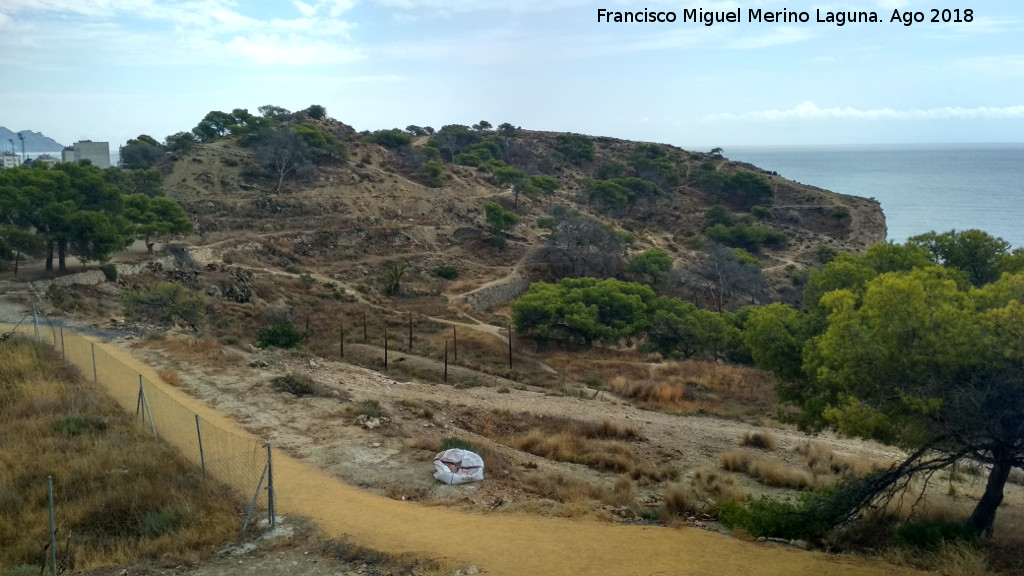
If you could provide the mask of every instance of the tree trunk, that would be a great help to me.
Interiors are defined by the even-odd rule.
[[[45,267],[45,270],[49,272],[53,270],[54,241],[51,239],[48,244],[48,249]]]
[[[14,275],[17,276],[19,271],[19,263],[21,255],[20,247],[17,251],[15,260],[14,271]]]
[[[153,254],[154,250],[155,242],[150,242],[150,238],[148,236],[145,238],[145,242],[147,249],[148,254]]]
[[[989,475],[985,491],[968,521],[968,525],[980,534],[991,534],[997,510],[1003,501],[1004,493],[1004,488],[1013,465],[1006,462],[996,454],[996,461]]]
[[[58,270],[62,272],[66,271],[66,262],[67,242],[66,240],[60,239],[57,244],[58,254]]]

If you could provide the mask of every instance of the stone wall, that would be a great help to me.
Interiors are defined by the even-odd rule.
[[[503,282],[485,287],[465,295],[464,300],[475,309],[484,310],[510,301],[524,294],[530,288],[531,282],[527,277],[515,276],[507,279]]]

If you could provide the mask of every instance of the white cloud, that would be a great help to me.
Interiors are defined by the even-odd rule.
[[[310,5],[305,3],[298,0],[294,0],[294,5],[298,8],[302,15],[308,18],[313,16],[316,12],[316,7]]]
[[[235,38],[225,45],[230,51],[249,58],[261,64],[288,64],[295,65],[324,64],[355,61],[362,57],[358,50],[337,45],[322,41],[312,41],[301,36],[293,35],[282,37],[274,34]]]
[[[809,101],[787,110],[766,110],[741,113],[723,113],[704,116],[700,119],[707,122],[722,121],[752,120],[767,121],[798,120],[808,121],[842,119],[869,120],[936,120],[959,119],[1017,119],[1024,118],[1024,105],[1004,107],[981,107],[967,108],[955,107],[894,109],[888,108],[862,110],[850,107],[821,108]]]

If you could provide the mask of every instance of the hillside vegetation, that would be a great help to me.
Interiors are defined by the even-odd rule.
[[[495,507],[528,494],[561,503],[560,514],[612,507],[624,517],[662,522],[719,520],[740,533],[805,540],[824,547],[901,546],[931,550],[962,545],[975,552],[981,538],[1017,519],[1001,510],[1021,464],[1024,357],[1019,346],[1024,280],[1024,252],[978,230],[924,234],[901,244],[884,243],[885,222],[876,202],[799,185],[753,166],[730,162],[717,149],[706,153],[600,137],[523,130],[510,124],[405,128],[358,133],[317,106],[295,113],[268,105],[258,117],[245,110],[209,113],[192,131],[168,136],[163,144],[142,135],[125,149],[132,168],[163,173],[163,191],[182,206],[195,228],[189,246],[167,245],[168,259],[149,262],[128,277],[70,290],[48,286],[54,307],[85,316],[123,318],[151,334],[142,346],[181,366],[202,365],[210,377],[226,370],[256,378],[255,388],[233,382],[206,384],[222,395],[272,397],[278,411],[293,410],[277,396],[302,397],[322,422],[297,425],[297,437],[340,415],[407,439],[401,458],[466,442],[458,436],[435,437],[445,428],[471,437],[495,478]],[[898,461],[859,461],[789,439],[781,451],[770,433],[747,433],[739,452],[721,450],[737,438],[708,435],[686,455],[666,431],[655,446],[644,430],[594,416],[631,417],[623,405],[665,413],[647,417],[648,429],[680,415],[716,415],[760,426],[815,432],[828,428],[906,449]],[[940,471],[950,478],[949,500],[959,497],[952,480],[965,465],[972,470],[972,493],[949,519],[889,507],[927,492],[927,480]],[[532,403],[536,393],[594,403],[583,420],[553,419]],[[428,402],[410,392],[367,393],[379,382],[351,365],[433,387]],[[486,418],[463,408],[461,391],[480,387],[508,395],[518,412],[497,410],[495,398],[475,399]],[[328,358],[370,397],[356,399],[332,377],[311,378]],[[391,495],[424,497],[428,490],[381,478],[369,483]],[[172,327],[199,337],[164,339],[160,331]],[[264,357],[280,363],[272,379],[263,378]],[[1016,545],[1004,538],[984,541],[1000,552]],[[779,491],[809,490],[795,501]]]
[[[78,572],[123,565],[145,557],[175,564],[194,562],[237,537],[241,526],[233,495],[205,478],[173,450],[146,433],[98,387],[67,368],[53,350],[15,337],[0,343],[0,417],[3,439],[0,448],[0,573],[39,574],[49,555],[47,476],[53,476],[59,569]]]

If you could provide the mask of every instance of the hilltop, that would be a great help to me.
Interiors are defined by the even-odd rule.
[[[720,154],[689,152],[672,146],[527,130],[461,130],[451,151],[443,145],[441,182],[432,182],[422,169],[441,134],[408,136],[396,143],[386,137],[399,131],[358,134],[340,122],[324,119],[317,125],[347,145],[347,160],[319,164],[313,174],[284,181],[281,193],[274,193],[277,180],[265,173],[253,150],[234,138],[219,139],[178,154],[165,179],[166,192],[190,212],[205,243],[218,242],[218,249],[229,252],[260,237],[261,249],[252,254],[261,264],[279,268],[295,266],[380,291],[374,280],[389,261],[408,266],[403,279],[411,292],[431,289],[438,266],[456,267],[462,289],[508,277],[512,266],[516,276],[539,282],[580,275],[626,278],[629,258],[650,249],[662,249],[673,261],[674,274],[663,290],[712,309],[778,300],[799,301],[803,272],[835,252],[859,252],[885,239],[885,219],[877,202],[795,183],[758,167],[730,161]],[[498,248],[483,205],[495,201],[519,220],[505,235],[505,248]],[[730,181],[767,187],[771,194],[752,203],[726,189]],[[506,168],[532,176],[555,178],[559,188],[549,193],[500,172]],[[777,234],[774,244],[728,235],[737,226]],[[711,226],[724,223],[715,239],[745,252],[717,250],[706,242]],[[608,181],[623,182],[629,198],[615,197],[621,188],[594,186]],[[492,170],[477,157],[482,151],[504,165]],[[589,155],[570,149],[572,145],[593,146]],[[725,205],[725,213],[708,212],[716,205]],[[451,158],[479,166],[448,163]]]

